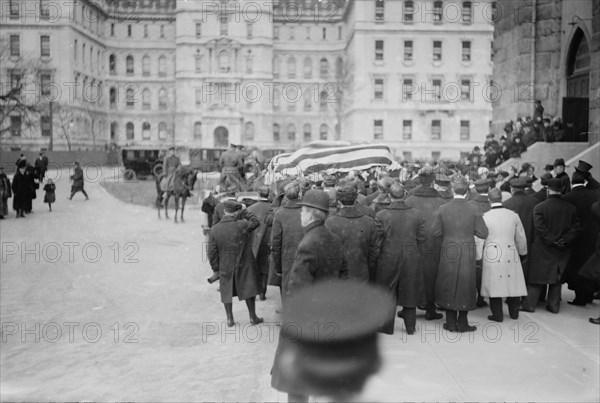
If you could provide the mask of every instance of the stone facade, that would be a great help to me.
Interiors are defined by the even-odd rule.
[[[35,58],[41,36],[49,35],[52,58],[43,61],[53,70],[52,79],[62,88],[74,88],[72,99],[56,99],[55,109],[69,105],[74,112],[68,127],[73,147],[86,149],[108,145],[162,148],[172,144],[194,148],[222,148],[230,142],[265,148],[293,150],[312,140],[383,141],[407,158],[454,158],[482,143],[491,122],[491,106],[487,94],[492,73],[491,46],[492,37],[491,2],[444,2],[440,9],[434,1],[300,1],[296,2],[208,1],[82,1],[60,3],[60,8],[41,6],[39,1],[3,1],[2,39],[19,35],[21,48]],[[49,139],[41,134],[41,125],[22,128],[20,137],[4,133],[1,141],[4,148],[48,148]],[[67,145],[54,113],[54,149],[64,149]],[[14,65],[0,68],[3,83],[9,82]],[[19,16],[6,12],[14,7]]]

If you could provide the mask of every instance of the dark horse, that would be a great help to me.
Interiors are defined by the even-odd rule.
[[[178,223],[177,215],[179,208],[179,199],[182,198],[181,213],[181,222],[185,222],[183,216],[186,201],[188,197],[192,196],[191,191],[194,187],[197,177],[197,171],[188,167],[182,167],[175,172],[173,180],[173,191],[163,191],[161,188],[161,180],[163,177],[162,173],[156,174],[154,175],[157,193],[156,204],[159,218],[161,218],[161,214],[160,212],[164,201],[165,217],[169,219],[168,212],[168,206],[170,197],[173,196],[175,201],[175,213],[174,222]]]

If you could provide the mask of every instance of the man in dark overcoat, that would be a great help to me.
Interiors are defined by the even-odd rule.
[[[578,164],[575,168],[575,170],[584,174],[584,177],[587,182],[586,187],[587,188],[596,192],[600,192],[600,182],[593,178],[590,172],[593,166],[585,161],[579,160]]]
[[[41,182],[43,181],[48,167],[48,159],[44,154],[43,152],[40,152],[38,157],[35,162],[34,165],[36,176],[39,180]]]
[[[489,200],[488,193],[490,186],[490,180],[483,178],[474,182],[476,195],[467,202],[476,209],[482,216],[492,208]],[[481,294],[482,266],[482,261],[476,261],[476,280],[478,297],[477,298],[477,306],[480,307],[486,306],[487,304]]]
[[[0,219],[2,219],[6,216],[8,216],[8,199],[12,197],[12,192],[11,183],[4,171],[4,166],[0,165]]]
[[[227,324],[230,328],[235,324],[232,311],[232,299],[236,296],[241,300],[246,300],[252,326],[260,323],[264,320],[257,316],[255,310],[255,297],[261,292],[260,281],[260,275],[254,257],[250,240],[251,232],[260,226],[259,220],[253,214],[246,211],[244,215],[245,219],[241,219],[238,213],[243,205],[232,200],[228,200],[223,203],[225,207],[225,215],[222,220],[211,228],[207,253],[213,272],[219,276],[221,300],[225,307],[227,319]]]
[[[296,181],[285,185],[283,191],[285,202],[274,212],[270,246],[271,250],[272,268],[269,280],[269,285],[275,285],[280,287],[283,302],[284,302],[290,278],[290,274],[298,246],[304,235],[300,217],[301,213],[301,206],[299,205],[300,191],[300,186]]]
[[[585,175],[581,172],[575,171],[572,175],[572,187],[570,192],[561,198],[576,207],[578,219],[582,226],[582,231],[580,236],[573,244],[572,251],[567,266],[563,275],[562,282],[567,282],[570,289],[575,291],[575,299],[567,303],[578,306],[584,306],[588,303],[592,303],[594,294],[594,285],[579,275],[579,271],[583,265],[594,252],[596,242],[599,232],[599,228],[597,223],[592,214],[591,207],[598,199],[597,193],[585,187]]]
[[[344,254],[347,262],[348,278],[361,282],[368,282],[374,278],[379,250],[379,232],[374,219],[360,212],[355,204],[358,193],[356,187],[348,186],[337,189],[337,199],[340,204],[338,213],[327,218],[325,225],[331,232],[339,237],[344,247]]]
[[[13,199],[13,208],[16,212],[16,218],[23,218],[25,217],[24,213],[27,206],[27,201],[30,196],[30,186],[25,175],[25,171],[27,164],[26,160],[20,160],[17,171],[14,177],[11,185],[12,189]]]
[[[460,179],[453,186],[455,195],[452,201],[441,206],[434,216],[430,235],[442,237],[442,245],[439,268],[436,283],[436,303],[446,309],[446,322],[443,329],[453,332],[462,332],[475,331],[477,327],[468,325],[468,310],[474,310],[477,306],[476,267],[476,253],[474,235],[484,240],[488,235],[488,229],[479,211],[465,200],[469,185],[465,180]]]
[[[594,252],[580,270],[579,274],[593,284],[596,289],[600,289],[600,236],[597,236],[596,241],[595,250]],[[596,201],[591,208],[592,216],[598,226],[600,227],[600,202]],[[599,325],[600,323],[600,316],[595,318],[590,318],[589,321],[594,324]]]
[[[546,309],[555,314],[559,312],[561,292],[561,279],[570,256],[573,243],[581,233],[581,225],[577,217],[577,212],[575,207],[561,198],[561,192],[565,183],[561,179],[553,178],[547,181],[548,191],[548,199],[534,207],[534,216],[535,236],[530,259],[528,293],[527,302],[521,306],[521,311],[534,312],[541,292],[544,285],[549,284]]]
[[[176,171],[182,166],[180,158],[175,154],[175,147],[170,147],[163,161],[162,171],[163,177],[161,180],[161,190],[164,192],[172,192],[174,189]]]
[[[261,288],[260,299],[264,301],[266,298],[267,283],[269,272],[269,261],[270,249],[269,244],[271,236],[271,225],[267,225],[265,221],[267,212],[271,205],[271,203],[268,198],[271,190],[266,186],[259,187],[259,200],[255,203],[247,208],[247,211],[251,213],[257,217],[260,223],[260,227],[253,232],[252,241],[252,251],[256,260],[261,276]]]
[[[426,239],[425,219],[422,212],[410,206],[404,202],[405,190],[401,184],[396,183],[389,189],[391,200],[389,207],[377,213],[376,222],[382,233],[381,249],[379,257],[375,279],[376,283],[391,292],[398,305],[403,306],[403,316],[407,334],[414,334],[416,329],[416,307],[426,302],[424,276],[420,261],[420,246]],[[392,314],[389,321],[382,327],[381,332],[393,335],[395,316]]]
[[[562,180],[563,186],[561,193],[562,195],[569,193],[571,189],[571,183],[570,179],[568,175],[565,171],[565,162],[563,158],[557,158],[554,163],[554,168],[555,178]]]
[[[538,202],[535,198],[526,195],[524,190],[527,186],[526,181],[522,178],[515,178],[510,181],[510,186],[512,197],[502,203],[504,207],[516,213],[519,217],[524,228],[525,234],[527,241],[527,250],[530,251],[533,243],[535,233],[533,219],[533,211]],[[525,280],[527,283],[528,275],[529,258],[521,261],[523,269]]]
[[[443,315],[436,312],[435,305],[435,285],[439,264],[441,241],[440,237],[434,237],[428,235],[426,241],[420,245],[420,266],[423,272],[426,301],[426,320],[442,319]],[[434,215],[440,206],[447,203],[433,187],[433,182],[435,179],[435,172],[428,170],[424,170],[419,175],[420,185],[411,192],[413,193],[406,198],[405,203],[409,206],[421,211],[425,220],[425,228],[429,230]]]
[[[79,191],[83,193],[87,200],[90,200],[84,188],[84,174],[79,162],[75,161],[74,164],[74,172],[71,178],[72,182],[71,193],[69,200],[72,200],[73,196]]]
[[[290,274],[287,288],[286,299],[301,289],[312,285],[317,282],[333,279],[348,279],[347,265],[342,244],[338,236],[330,232],[324,225],[329,209],[329,196],[324,191],[315,189],[307,192],[299,203],[302,207],[301,212],[301,224],[304,231],[304,235],[298,246]]]
[[[39,183],[36,178],[35,169],[31,164],[27,163],[25,170],[25,176],[26,180],[29,185],[30,192],[26,200],[25,213],[27,214],[32,212],[32,205],[33,207],[32,201],[37,198],[36,192],[39,187]]]

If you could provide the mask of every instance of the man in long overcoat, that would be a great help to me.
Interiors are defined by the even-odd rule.
[[[260,281],[260,276],[254,257],[250,240],[251,232],[260,226],[259,220],[251,213],[245,212],[243,220],[238,217],[238,212],[242,206],[234,200],[228,200],[224,202],[226,216],[217,224],[211,228],[207,253],[213,271],[219,275],[221,300],[225,307],[228,327],[235,325],[232,310],[232,299],[236,296],[241,300],[245,300],[249,311],[250,321],[253,325],[263,322],[262,318],[257,317],[255,310],[255,297],[261,292]]]
[[[16,212],[16,218],[25,218],[24,212],[27,207],[27,200],[31,197],[30,194],[31,190],[25,174],[27,163],[25,160],[20,160],[17,171],[14,177],[11,185],[12,189],[13,197],[13,208]]]
[[[460,332],[475,331],[477,327],[468,325],[468,310],[474,310],[477,306],[475,236],[484,239],[488,237],[488,230],[479,211],[465,200],[468,190],[468,183],[463,180],[458,180],[453,187],[455,195],[453,200],[439,208],[433,219],[431,236],[442,236],[442,246],[436,286],[436,303],[446,309],[446,322],[443,329],[453,332]]]
[[[74,164],[74,172],[71,178],[72,181],[71,194],[69,199],[72,200],[73,196],[79,191],[83,193],[87,200],[90,200],[84,188],[84,174],[79,162],[76,161]]]
[[[533,243],[535,233],[533,219],[533,210],[538,203],[537,199],[526,195],[524,189],[528,186],[525,180],[521,178],[515,178],[510,181],[510,186],[512,197],[502,203],[504,207],[516,213],[519,217],[523,227],[527,241],[527,250],[530,251]],[[528,278],[529,258],[525,258],[521,263],[522,265],[526,283]]]
[[[437,312],[435,308],[435,285],[439,264],[441,241],[440,237],[433,237],[428,234],[426,241],[420,245],[420,266],[423,272],[426,301],[426,320],[442,319],[443,315]],[[419,175],[419,180],[421,184],[416,188],[412,192],[405,200],[406,204],[421,211],[425,220],[425,228],[429,230],[434,215],[438,208],[446,202],[433,187],[433,182],[435,179],[435,175],[433,171],[424,170]]]
[[[269,245],[271,236],[271,226],[265,222],[267,210],[271,207],[271,203],[268,198],[271,190],[266,186],[262,186],[259,190],[259,200],[246,209],[258,218],[260,225],[253,233],[252,240],[252,251],[256,260],[261,277],[261,288],[260,299],[265,301],[266,297],[267,283],[269,272],[269,261],[270,249]]]
[[[34,164],[36,176],[39,180],[41,182],[44,180],[45,174],[48,168],[48,163],[49,165],[48,159],[44,154],[43,152],[40,152],[39,155]]]
[[[474,182],[475,188],[475,196],[469,200],[469,204],[476,208],[482,216],[491,208],[488,196],[488,192],[490,187],[490,182],[486,179],[480,179]],[[477,306],[482,307],[487,305],[484,299],[481,295],[482,262],[478,261],[476,263],[476,280],[478,296],[477,301]]]
[[[309,190],[303,197],[301,203],[301,223],[304,231],[304,235],[298,246],[290,274],[286,297],[289,297],[302,288],[310,286],[319,281],[324,281],[328,279],[348,279],[347,265],[342,244],[338,236],[330,232],[324,225],[329,209],[329,196],[323,190]]]
[[[584,177],[587,182],[586,187],[587,188],[596,192],[600,192],[600,183],[594,178],[592,176],[590,172],[593,166],[585,161],[579,160],[578,164],[575,168],[575,170],[584,174]]]
[[[579,276],[578,272],[584,264],[594,252],[596,241],[599,231],[598,225],[592,214],[591,209],[592,205],[598,200],[598,195],[592,190],[585,187],[585,175],[581,172],[575,171],[572,175],[572,187],[570,192],[562,196],[562,199],[576,207],[578,219],[582,226],[582,232],[579,238],[573,244],[571,255],[562,278],[562,282],[567,282],[570,289],[575,291],[575,300],[567,302],[572,305],[583,306],[593,302],[594,288],[593,284]]]
[[[403,306],[403,316],[407,334],[414,334],[416,329],[416,307],[426,302],[423,270],[420,264],[420,246],[426,239],[425,219],[422,212],[410,206],[404,202],[405,190],[401,184],[393,184],[389,190],[391,199],[389,207],[377,213],[376,222],[382,232],[381,250],[378,261],[375,282],[392,293],[398,305]],[[385,334],[393,334],[394,330],[395,315],[392,314],[391,318],[381,330]]]
[[[161,190],[164,192],[170,192],[174,190],[175,172],[182,166],[181,161],[179,157],[175,155],[175,147],[170,147],[163,161],[162,171],[163,177],[161,181]]]
[[[344,247],[344,254],[346,259],[349,279],[353,279],[365,283],[374,278],[379,250],[379,232],[374,219],[360,212],[356,207],[355,203],[358,193],[355,187],[347,186],[337,190],[337,198],[340,204],[340,208],[337,214],[327,218],[325,225],[331,232],[339,237]]]
[[[536,232],[531,254],[527,302],[521,306],[521,310],[534,313],[543,285],[549,284],[546,309],[553,313],[559,313],[561,290],[561,279],[570,256],[573,243],[578,237],[581,232],[581,226],[577,217],[577,212],[575,207],[561,198],[561,192],[565,183],[556,177],[547,181],[548,191],[548,199],[534,207],[534,224]]]
[[[300,187],[296,181],[285,185],[283,192],[286,201],[274,212],[273,222],[271,232],[271,257],[273,266],[273,270],[270,274],[269,285],[275,285],[281,287],[282,300],[285,300],[292,267],[298,246],[304,235],[300,217],[301,213],[301,206],[299,205]]]
[[[503,297],[507,299],[510,317],[518,320],[520,298],[527,295],[527,290],[520,257],[527,254],[527,240],[523,226],[519,217],[515,212],[503,207],[502,202],[502,192],[498,189],[493,189],[488,193],[492,208],[482,216],[489,231],[487,239],[482,244],[482,285],[481,292],[483,296],[489,297],[492,315],[487,318],[497,322],[503,322],[502,301]]]
[[[4,171],[4,167],[0,165],[0,219],[4,219],[4,216],[8,216],[8,199],[12,197],[11,183]]]

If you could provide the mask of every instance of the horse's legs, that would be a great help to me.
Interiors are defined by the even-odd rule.
[[[175,209],[174,222],[177,223],[178,223],[177,217],[178,213],[179,205],[179,195],[175,193],[174,195]]]
[[[161,215],[162,201],[163,197],[161,192],[157,196],[155,203],[157,208],[158,214],[158,218],[161,219]]]
[[[184,210],[186,202],[187,196],[182,196],[181,216],[181,222],[185,222],[184,219],[183,214],[184,216]]]
[[[166,195],[164,204],[165,212],[165,216],[167,219],[169,218],[168,213],[168,206],[170,197],[170,193],[169,192],[165,192]]]

